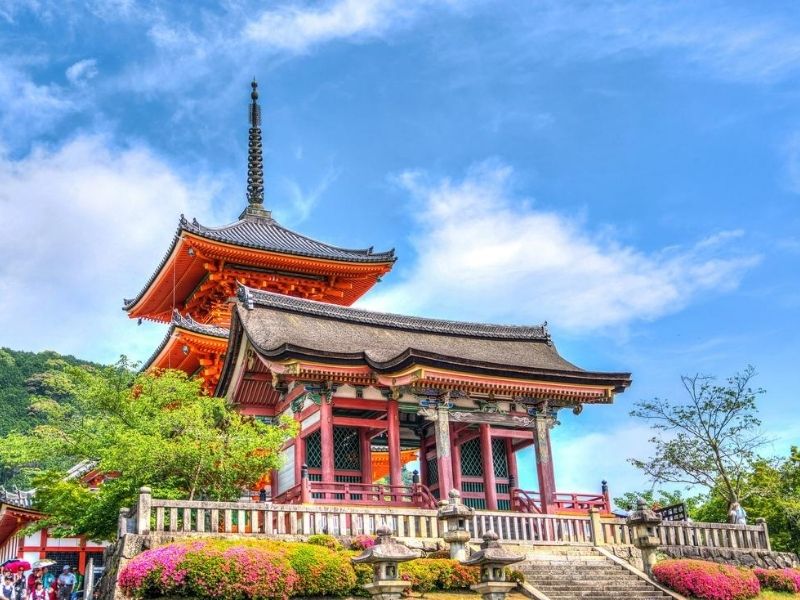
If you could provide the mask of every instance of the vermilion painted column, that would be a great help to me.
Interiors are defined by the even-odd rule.
[[[402,485],[402,472],[400,445],[399,408],[397,399],[389,399],[387,402],[387,423],[388,429],[387,434],[389,455],[390,481],[390,485]]]
[[[480,424],[479,428],[480,434],[480,442],[484,484],[485,492],[486,506],[488,510],[497,510],[497,503],[496,480],[494,470],[492,451],[491,427],[487,424]]]
[[[371,442],[368,431],[369,430],[361,428],[359,433],[361,461],[362,483],[366,484],[370,484],[373,482],[371,457]]]
[[[320,408],[320,430],[321,452],[321,469],[322,481],[326,483],[334,483],[334,456],[333,439],[332,406],[323,399]]]
[[[305,439],[299,433],[296,439],[295,437],[294,450],[295,454],[294,477],[295,485],[300,484],[301,474],[301,468],[305,461]]]
[[[461,456],[460,446],[455,438],[454,440],[451,433],[452,468],[453,483],[453,487],[460,492],[462,489]]]
[[[556,491],[549,430],[552,421],[550,417],[540,417],[535,418],[534,435],[535,451],[540,495],[542,503],[542,513],[549,514],[555,512],[554,507]]]
[[[424,430],[423,431],[420,437],[420,447],[418,455],[419,465],[420,480],[423,485],[429,486],[427,458],[427,441]]]
[[[520,484],[518,476],[518,470],[516,456],[513,443],[513,439],[507,437],[505,441],[506,445],[506,453],[508,464],[509,475],[513,480],[515,487],[519,487]]]
[[[436,453],[438,471],[439,499],[444,500],[448,498],[448,494],[453,487],[453,481],[451,451],[450,438],[449,413],[446,407],[442,406],[437,409],[436,419],[434,422],[435,431]]]

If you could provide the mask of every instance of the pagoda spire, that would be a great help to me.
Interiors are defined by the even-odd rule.
[[[247,194],[248,206],[239,218],[251,216],[265,218],[271,218],[271,213],[263,208],[264,198],[264,182],[261,127],[261,109],[258,103],[258,85],[255,77],[251,83],[252,90],[249,111],[248,158],[247,185]]]

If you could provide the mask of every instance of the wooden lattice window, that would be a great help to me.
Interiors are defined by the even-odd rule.
[[[322,468],[321,441],[321,435],[319,430],[317,430],[305,437],[306,450],[305,455],[306,463],[309,468],[316,469]]]
[[[333,427],[334,464],[335,470],[340,470],[361,471],[360,443],[358,429],[347,427]]]
[[[480,441],[477,437],[464,443],[461,447],[461,468],[462,476],[473,477],[483,477],[483,470],[480,443]]]
[[[508,478],[509,474],[508,463],[508,459],[506,451],[507,447],[504,439],[493,438],[492,441],[492,454],[495,476],[501,478]]]
[[[432,487],[438,485],[439,477],[438,468],[438,462],[436,457],[427,459],[427,486]]]

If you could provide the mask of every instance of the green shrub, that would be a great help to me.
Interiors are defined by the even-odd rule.
[[[418,559],[400,564],[400,572],[401,578],[412,583],[412,590],[423,593],[436,589],[445,590],[451,590],[468,589],[472,584],[478,583],[480,571],[477,567],[465,567],[455,560],[447,559]]]
[[[294,570],[300,578],[295,590],[295,595],[306,596],[341,596],[346,595],[356,586],[356,576],[348,556],[343,553],[334,552],[326,547],[301,543],[292,543],[287,545],[286,557]]]
[[[516,583],[525,583],[525,578],[524,574],[520,571],[515,569],[507,568],[506,571],[506,577],[508,581]]]
[[[337,551],[342,549],[342,546],[335,537],[327,534],[315,534],[308,537],[307,543],[314,545],[322,546]]]

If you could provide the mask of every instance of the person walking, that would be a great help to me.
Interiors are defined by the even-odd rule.
[[[62,570],[62,572],[57,579],[57,600],[70,600],[76,581],[75,575],[73,574],[69,565],[65,565]]]

